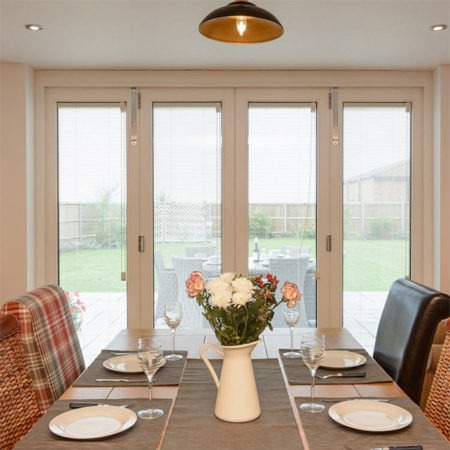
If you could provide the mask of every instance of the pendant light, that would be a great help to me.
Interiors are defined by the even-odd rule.
[[[274,15],[250,2],[245,0],[238,0],[217,9],[208,14],[199,25],[199,30],[201,34],[211,39],[224,42],[248,44],[266,42],[279,38],[284,32],[283,26]]]

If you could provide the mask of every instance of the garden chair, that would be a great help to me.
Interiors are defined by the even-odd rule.
[[[282,246],[281,248],[281,252],[292,257],[297,258],[303,256],[310,256],[311,252],[311,246],[307,246],[303,247],[299,246]]]
[[[316,327],[316,283],[315,272],[314,267],[310,266],[307,270],[304,283],[302,294],[302,300],[305,305],[306,315],[308,319],[308,327]]]
[[[7,450],[14,448],[16,442],[20,440],[38,420],[41,414],[29,371],[25,360],[24,349],[19,333],[19,325],[16,318],[12,314],[0,315],[0,378],[1,382],[0,393],[0,449]]]
[[[202,254],[206,256],[207,257],[215,255],[217,252],[217,248],[214,246],[186,246],[185,249],[186,257],[195,257],[200,254]]]
[[[176,274],[174,268],[167,268],[165,265],[162,253],[160,250],[155,250],[154,255],[154,260],[157,284],[158,285],[155,316],[155,323],[159,319],[164,317],[164,307],[169,302],[177,301],[178,297],[178,286]]]
[[[308,268],[309,256],[305,256],[297,258],[269,258],[269,272],[277,277],[279,281],[277,293],[277,299],[279,300],[282,296],[281,289],[285,282],[288,281],[297,285],[300,292],[303,294],[304,288],[305,276]],[[275,314],[271,324],[275,327],[285,327],[287,326],[283,318],[282,305],[275,310]],[[301,316],[299,324],[302,327],[308,327],[308,319],[304,301],[301,299],[300,304]]]
[[[202,316],[203,308],[199,306],[196,300],[188,297],[186,292],[185,283],[193,271],[202,271],[202,267],[203,259],[198,258],[178,257],[173,256],[172,259],[175,270],[178,286],[178,300],[180,303],[182,308],[183,316],[181,327],[186,328],[191,328],[195,329],[200,328],[204,328],[208,326],[206,319]]]
[[[14,314],[20,326],[20,335],[25,351],[25,357],[33,382],[33,387],[37,397],[40,410],[43,413],[64,393],[85,369],[85,364],[65,293],[59,286],[47,285],[29,292],[3,305],[2,310],[3,314]]]

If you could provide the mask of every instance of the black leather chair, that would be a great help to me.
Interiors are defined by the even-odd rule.
[[[419,404],[428,357],[438,323],[443,319],[450,316],[450,297],[432,289],[406,279],[398,279],[391,286],[378,327],[374,351],[374,358],[415,403]]]

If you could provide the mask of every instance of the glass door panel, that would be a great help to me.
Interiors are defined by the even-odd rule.
[[[220,104],[210,103],[189,104],[153,103],[153,165],[154,268],[154,328],[166,327],[164,319],[164,307],[168,302],[180,301],[183,311],[183,318],[180,328],[199,328],[208,326],[195,299],[189,299],[185,292],[185,281],[192,271],[201,271],[206,279],[218,276],[222,272],[221,240],[222,232],[221,169],[222,163],[221,108]]]
[[[250,103],[248,110],[248,215],[248,270],[250,275],[271,273],[279,279],[278,299],[281,298],[280,290],[286,280],[297,284],[302,294],[300,326],[307,327],[316,325],[316,284],[314,273],[316,262],[316,103]],[[274,327],[288,327],[283,319],[282,308],[278,306],[272,323]]]
[[[410,275],[410,171],[411,149],[411,115],[404,104],[359,104],[344,103],[343,111],[343,289],[344,325],[369,351],[373,350],[376,332],[389,288],[395,279]]]
[[[83,105],[66,103],[58,105],[58,208],[59,248],[59,283],[65,291],[80,339],[85,359],[88,364],[127,323],[126,238],[126,115],[120,104]]]

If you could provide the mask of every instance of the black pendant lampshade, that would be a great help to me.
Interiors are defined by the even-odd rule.
[[[283,34],[284,30],[282,25],[274,15],[250,2],[243,0],[239,0],[217,9],[208,14],[199,25],[199,29],[200,33],[209,38],[219,41],[231,43],[241,43],[246,44],[266,42],[279,38]]]

